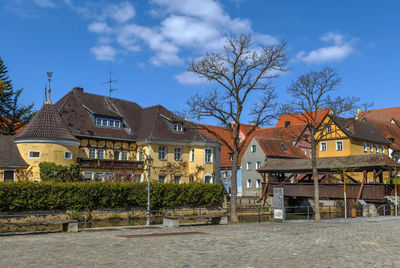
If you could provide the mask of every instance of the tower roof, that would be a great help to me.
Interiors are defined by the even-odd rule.
[[[37,140],[41,141],[46,140],[57,140],[78,142],[78,139],[73,136],[65,124],[55,107],[49,103],[45,103],[42,107],[34,117],[21,132],[15,135],[14,138],[15,141],[30,140]]]

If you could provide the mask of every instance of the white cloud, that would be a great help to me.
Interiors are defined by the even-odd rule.
[[[183,73],[176,75],[175,74],[175,78],[178,82],[179,83],[183,85],[193,85],[206,84],[208,81],[195,74],[191,72],[183,72]]]
[[[131,3],[128,1],[118,4],[112,4],[107,7],[107,12],[110,17],[119,23],[125,23],[132,19],[135,15],[135,10]]]
[[[257,34],[253,36],[253,41],[262,45],[267,45],[265,46],[271,45],[275,45],[279,43],[278,39],[270,35],[264,34]]]
[[[109,61],[113,61],[115,60],[116,50],[112,47],[108,45],[102,45],[100,46],[92,47],[90,50],[92,54],[94,54],[97,60]]]
[[[107,33],[111,32],[112,29],[106,24],[108,23],[102,22],[96,22],[88,25],[90,26],[88,26],[89,31],[96,33]]]
[[[352,42],[347,40],[343,35],[338,34],[331,32],[326,33],[328,34],[323,35],[320,39],[324,42],[333,42],[335,45],[320,48],[309,52],[301,51],[297,54],[296,59],[310,64],[314,63],[318,64],[328,62],[340,61],[346,58],[354,52],[355,50],[352,45]]]

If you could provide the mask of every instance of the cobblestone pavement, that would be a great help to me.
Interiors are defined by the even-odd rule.
[[[347,221],[331,221],[318,224],[311,222],[263,223],[236,224],[223,226],[217,225],[151,229],[121,229],[110,231],[47,234],[0,237],[0,267],[197,267],[400,267],[400,217],[398,218],[371,218],[367,220]],[[199,232],[203,234],[171,235],[128,238],[120,236],[165,233],[168,232]]]

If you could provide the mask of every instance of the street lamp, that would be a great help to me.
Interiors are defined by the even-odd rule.
[[[146,225],[149,226],[150,224],[150,177],[151,167],[153,163],[153,158],[149,155],[146,159],[147,165],[148,179],[147,194],[148,192],[147,209]]]

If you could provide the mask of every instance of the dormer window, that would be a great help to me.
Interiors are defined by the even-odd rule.
[[[183,128],[182,124],[176,123],[174,123],[173,126],[173,131],[176,132],[183,132]]]
[[[281,144],[282,149],[286,151],[287,150],[288,150],[285,145],[286,144]]]
[[[96,117],[95,120],[95,125],[98,126],[104,127],[117,128],[121,128],[121,120],[108,118],[102,117]]]

